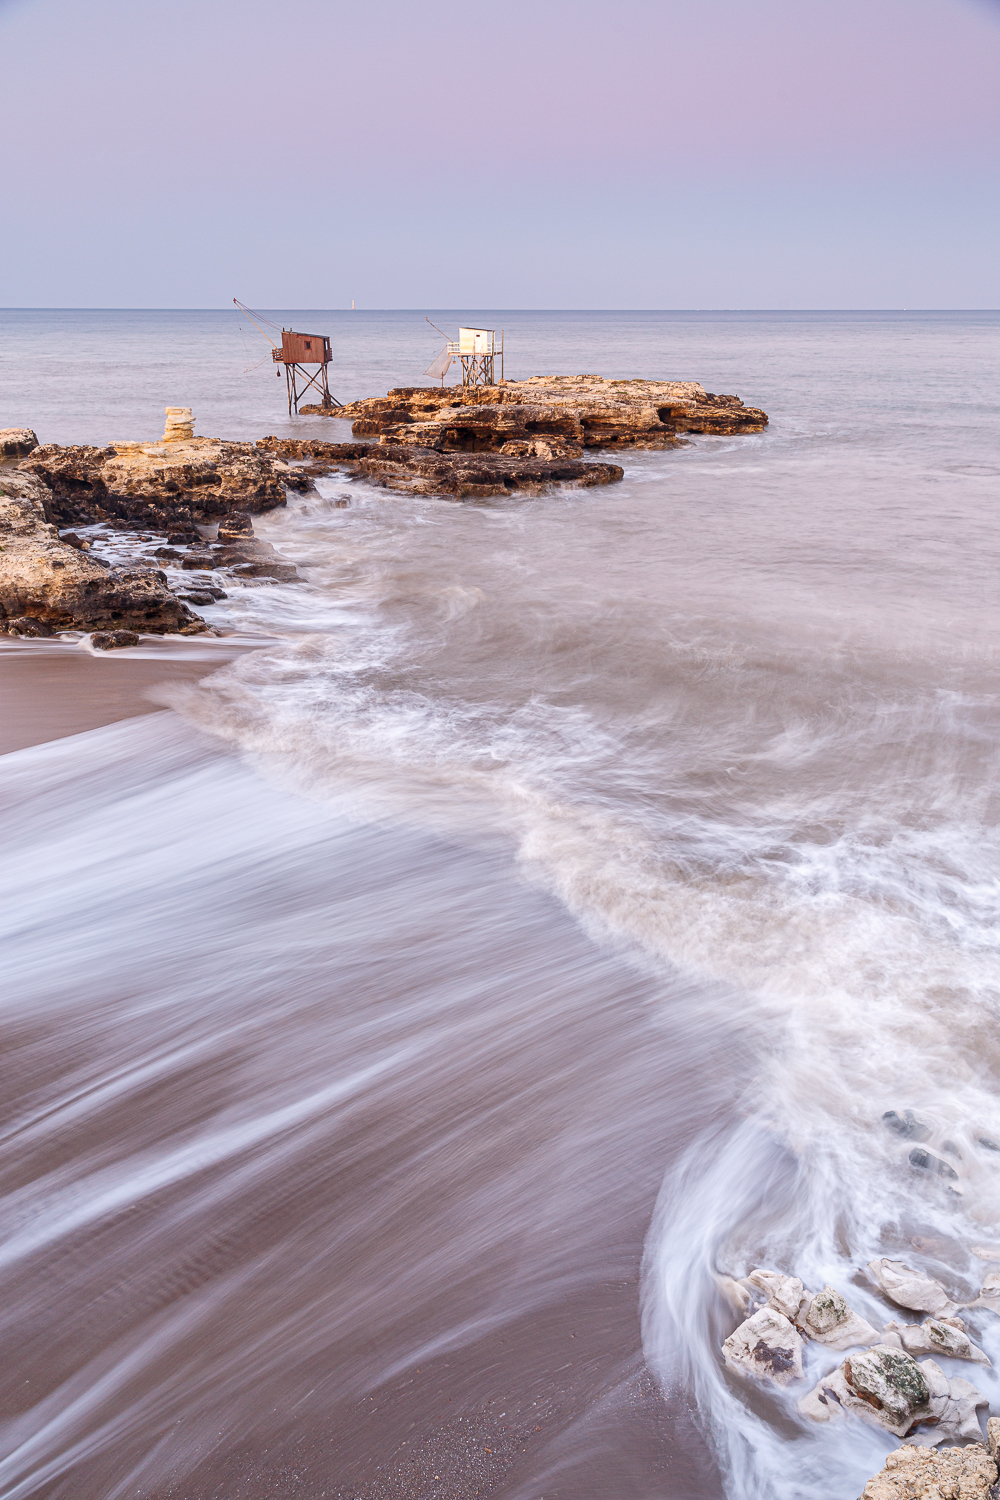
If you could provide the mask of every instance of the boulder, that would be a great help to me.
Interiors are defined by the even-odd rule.
[[[810,1338],[833,1349],[842,1350],[859,1345],[870,1345],[879,1342],[879,1332],[862,1317],[854,1312],[840,1293],[827,1284],[803,1308],[797,1321],[801,1329]]]
[[[935,1449],[915,1445],[901,1447],[888,1455],[882,1470],[866,1483],[861,1500],[988,1500],[998,1477],[997,1463],[981,1443],[975,1442],[963,1447]]]
[[[37,475],[16,469],[0,472],[0,632],[35,635],[70,629],[197,633],[208,627],[169,591],[163,574],[153,569],[114,569],[60,540],[56,526],[51,523],[51,496]]]
[[[0,460],[24,458],[39,446],[37,437],[33,430],[25,428],[0,429]]]
[[[732,1369],[749,1373],[759,1379],[768,1379],[782,1387],[802,1377],[802,1339],[791,1322],[785,1315],[770,1307],[764,1307],[743,1322],[723,1343],[723,1354],[727,1365]]]
[[[97,649],[104,650],[119,649],[139,645],[140,637],[138,633],[127,630],[114,630],[93,632],[90,637],[91,645]]]
[[[823,1379],[798,1403],[801,1412],[816,1421],[825,1421],[847,1412],[901,1437],[913,1434],[922,1423],[930,1429],[920,1439],[936,1444],[952,1439],[970,1439],[979,1435],[978,1408],[989,1405],[986,1397],[961,1377],[951,1381],[931,1358],[918,1364],[909,1353],[884,1343],[852,1356]]]
[[[889,1300],[900,1306],[915,1310],[928,1312],[938,1316],[949,1316],[955,1314],[959,1309],[957,1304],[953,1302],[939,1282],[914,1270],[901,1261],[884,1258],[870,1262],[867,1268],[869,1276]]]
[[[985,1352],[971,1341],[960,1319],[925,1319],[921,1325],[904,1325],[895,1321],[886,1324],[883,1330],[882,1343],[897,1344],[912,1355],[923,1354],[936,1354],[948,1357],[972,1361],[989,1366],[991,1362]]]

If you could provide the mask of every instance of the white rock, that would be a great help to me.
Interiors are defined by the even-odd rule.
[[[996,1262],[1000,1263],[1000,1245],[977,1245],[971,1247],[971,1253],[980,1259],[989,1262]]]
[[[723,1352],[726,1363],[731,1369],[744,1371],[759,1379],[769,1379],[782,1386],[802,1377],[802,1338],[787,1317],[772,1307],[764,1307],[740,1325],[723,1343]]]
[[[959,1309],[939,1283],[899,1261],[884,1258],[870,1262],[867,1268],[871,1278],[890,1300],[901,1306],[915,1310],[929,1312],[938,1316],[955,1314]]]
[[[838,1408],[902,1437],[918,1422],[930,1416],[932,1395],[927,1377],[910,1355],[891,1346],[878,1345],[853,1356],[824,1378],[799,1404],[799,1409],[814,1420],[828,1420]],[[944,1399],[947,1400],[947,1381],[944,1388]]]
[[[932,1359],[920,1361],[920,1367],[932,1391],[930,1420],[934,1424],[930,1429],[912,1437],[911,1442],[928,1446],[936,1446],[943,1442],[966,1440],[981,1441],[982,1435],[977,1414],[978,1407],[989,1407],[988,1399],[969,1382],[961,1378],[949,1380]]]
[[[751,1272],[746,1280],[752,1285],[764,1292],[768,1300],[768,1305],[791,1320],[796,1321],[800,1306],[807,1296],[801,1279],[758,1268]]]
[[[847,1349],[854,1346],[876,1344],[881,1339],[878,1331],[862,1317],[854,1312],[840,1293],[828,1284],[806,1303],[798,1320],[801,1330],[812,1339],[834,1349]]]
[[[983,1306],[995,1312],[1000,1312],[1000,1273],[993,1272],[987,1275],[984,1279],[979,1296],[974,1302],[966,1304],[970,1307]]]
[[[716,1274],[715,1281],[720,1291],[736,1312],[744,1316],[749,1310],[752,1300],[751,1292],[744,1283],[724,1274]]]
[[[905,1325],[894,1321],[886,1324],[883,1333],[883,1342],[896,1343],[910,1354],[933,1354],[968,1360],[989,1366],[991,1362],[983,1350],[973,1343],[965,1332],[960,1320],[944,1319],[925,1319],[921,1325]]]

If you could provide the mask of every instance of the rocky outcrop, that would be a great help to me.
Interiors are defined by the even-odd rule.
[[[0,460],[16,459],[25,457],[39,446],[37,437],[31,429],[23,428],[0,429]]]
[[[579,457],[585,449],[628,448],[660,449],[677,446],[684,433],[738,434],[762,431],[769,421],[762,410],[745,407],[737,396],[708,394],[699,383],[604,379],[596,376],[538,377],[489,387],[395,388],[384,397],[361,400],[331,411],[318,407],[302,407],[302,414],[330,415],[353,421],[353,435],[444,452],[499,453],[512,457],[559,458]]]
[[[407,493],[443,495],[457,499],[481,498],[514,493],[539,493],[556,483],[584,487],[614,483],[624,478],[620,465],[569,458],[516,457],[504,452],[449,452],[403,444],[328,443],[267,437],[257,445],[265,451],[292,458],[309,458],[314,462],[303,472],[313,478],[335,467],[351,468],[371,484]]]
[[[61,527],[105,521],[121,525],[169,532],[214,522],[234,511],[258,513],[286,504],[285,485],[305,487],[309,481],[291,472],[252,444],[208,439],[161,443],[120,443],[106,447],[42,445],[19,465],[20,470],[35,474],[50,489],[52,519]]]
[[[41,637],[62,630],[198,634],[208,627],[168,589],[163,573],[152,568],[116,569],[61,540],[52,519],[51,495],[37,474],[0,470],[0,632]]]
[[[916,1445],[899,1448],[887,1456],[883,1469],[866,1484],[861,1500],[990,1500],[998,1477],[995,1442],[992,1432],[989,1450],[978,1441],[965,1446],[934,1450]],[[989,1427],[1000,1426],[996,1419],[991,1419]]]

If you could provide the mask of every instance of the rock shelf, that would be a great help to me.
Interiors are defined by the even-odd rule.
[[[518,457],[505,453],[450,451],[393,443],[327,443],[320,440],[286,440],[271,436],[260,440],[257,447],[286,458],[313,460],[304,474],[315,478],[334,467],[351,469],[372,485],[412,494],[440,495],[459,500],[500,496],[513,493],[538,494],[557,483],[577,487],[604,485],[622,480],[624,471],[618,464],[569,458]]]
[[[301,408],[302,414],[331,416],[352,421],[352,435],[450,453],[502,454],[513,458],[578,459],[585,450],[625,448],[660,449],[679,446],[687,432],[732,435],[759,432],[768,425],[768,416],[760,409],[745,407],[737,396],[711,394],[698,383],[642,380],[612,380],[594,376],[536,377],[495,386],[462,388],[406,387],[391,389],[385,397],[360,400],[332,411],[312,406]]]

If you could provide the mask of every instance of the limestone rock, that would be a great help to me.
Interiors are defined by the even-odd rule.
[[[900,1306],[941,1316],[952,1315],[959,1310],[939,1282],[914,1270],[901,1261],[883,1258],[869,1263],[867,1268],[871,1278],[889,1299]]]
[[[883,1342],[892,1343],[898,1340],[900,1346],[910,1354],[934,1354],[972,1361],[989,1366],[991,1362],[985,1352],[971,1341],[960,1319],[925,1319],[921,1325],[905,1325],[894,1321],[886,1324],[883,1330]]]
[[[194,424],[191,408],[165,407],[166,421],[163,442],[181,442],[190,441],[194,436]]]
[[[696,382],[606,379],[595,376],[540,376],[490,387],[407,387],[390,390],[386,397],[366,399],[331,411],[318,407],[300,407],[303,414],[331,415],[352,421],[354,436],[377,436],[382,441],[447,451],[502,452],[512,457],[561,458],[579,456],[585,448],[664,448],[676,446],[684,432],[741,433],[761,431],[769,421],[764,411],[745,407],[738,397],[712,395]]]
[[[934,1450],[923,1446],[905,1446],[889,1454],[881,1471],[868,1482],[860,1500],[988,1500],[991,1487],[997,1482],[997,1464],[980,1442],[973,1442],[967,1446]]]
[[[251,444],[195,439],[164,444],[118,444],[108,447],[42,445],[18,466],[19,471],[36,474],[51,491],[51,519],[62,527],[105,521],[140,529],[166,532],[170,540],[200,540],[194,527],[223,519],[233,512],[257,513],[285,505],[287,484],[309,485],[304,475],[284,480],[275,473],[273,457]]]
[[[25,457],[39,446],[37,437],[33,430],[25,428],[0,429],[0,460],[7,459],[16,459]]]
[[[765,1307],[754,1314],[737,1328],[723,1344],[723,1354],[727,1365],[733,1369],[747,1372],[759,1379],[770,1379],[781,1387],[802,1376],[802,1339],[787,1317],[773,1308]]]
[[[853,1311],[840,1293],[828,1284],[808,1302],[799,1317],[798,1324],[812,1340],[841,1351],[858,1345],[870,1345],[879,1342],[879,1332],[865,1319]]]
[[[316,461],[308,473],[330,472],[331,466],[350,466],[371,484],[407,493],[437,495],[462,500],[521,493],[539,494],[555,483],[584,487],[609,484],[623,479],[623,469],[614,463],[586,462],[578,458],[548,459],[537,457],[514,457],[501,452],[443,452],[411,445],[379,444],[337,444],[306,440],[286,440],[270,437],[259,440],[258,447],[273,453],[312,457]]]
[[[993,1272],[988,1274],[984,1279],[978,1299],[967,1305],[971,1307],[983,1306],[995,1312],[1000,1312],[1000,1273]]]
[[[975,1439],[979,1433],[978,1408],[989,1405],[986,1397],[961,1377],[950,1381],[934,1360],[927,1359],[918,1364],[907,1352],[888,1345],[878,1345],[851,1357],[823,1379],[799,1404],[799,1409],[814,1420],[825,1421],[846,1411],[902,1437],[915,1433],[922,1423],[930,1430],[922,1432],[918,1441],[936,1444],[952,1439]]]
[[[807,1297],[802,1281],[798,1278],[756,1267],[746,1279],[751,1285],[764,1292],[768,1300],[767,1305],[777,1310],[793,1322],[797,1321],[800,1306]]]
[[[51,520],[51,496],[38,476],[17,469],[0,471],[0,632],[36,635],[69,629],[142,631],[152,633],[203,631],[208,627],[167,589],[164,574],[148,569],[117,570],[62,542]]]

